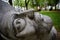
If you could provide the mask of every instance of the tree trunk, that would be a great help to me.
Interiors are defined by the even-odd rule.
[[[26,11],[27,9],[28,11],[28,5],[30,0],[25,0]]]
[[[26,10],[28,10],[28,4],[26,2]]]
[[[28,5],[27,0],[25,0],[25,5],[27,11],[28,9]]]
[[[12,5],[12,0],[9,0],[10,5]]]
[[[56,4],[55,6],[55,11],[56,9]]]
[[[53,6],[51,6],[50,11],[54,10],[53,9]]]

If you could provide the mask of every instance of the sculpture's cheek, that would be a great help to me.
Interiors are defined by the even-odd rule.
[[[50,31],[50,26],[46,23],[43,22],[42,24],[42,28],[41,31],[42,29],[45,33],[49,33],[47,32]]]

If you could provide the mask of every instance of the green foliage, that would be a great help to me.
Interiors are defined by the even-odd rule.
[[[57,4],[59,0],[48,0],[48,4],[54,6],[52,5],[56,5]]]
[[[40,0],[40,3],[41,7],[45,6],[47,4],[47,0]]]
[[[32,5],[37,6],[39,6],[44,3],[42,1],[44,0],[31,0]]]
[[[22,0],[15,0],[14,2],[14,6],[21,6],[21,7],[25,6],[25,2]]]
[[[29,5],[34,6],[38,6],[42,7],[45,6],[48,1],[46,0],[31,0],[30,2],[31,4]]]
[[[15,6],[18,6],[23,7],[23,6],[27,8],[28,10],[29,7],[34,8],[39,7],[37,6],[44,7],[45,7],[49,5],[52,6],[56,6],[56,5],[58,2],[58,0],[24,0],[26,1],[22,0],[15,0],[14,3]]]

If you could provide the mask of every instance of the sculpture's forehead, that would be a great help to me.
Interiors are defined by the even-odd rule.
[[[5,2],[0,0],[0,10],[4,11],[5,12],[11,11],[16,9],[14,7],[9,5],[9,4]]]
[[[10,0],[3,0],[1,1],[7,2]]]
[[[25,15],[30,14],[34,13],[34,10],[32,9],[28,10],[22,11],[18,14],[22,15],[27,14]]]
[[[32,15],[34,12],[34,10],[24,10],[26,11],[16,12],[15,13],[16,17],[25,17],[29,15]]]

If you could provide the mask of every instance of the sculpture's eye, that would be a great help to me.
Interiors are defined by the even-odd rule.
[[[14,20],[14,26],[17,32],[19,32],[24,28],[26,24],[24,19],[18,18]]]
[[[27,14],[30,19],[34,19],[34,13],[30,13],[28,14]]]

